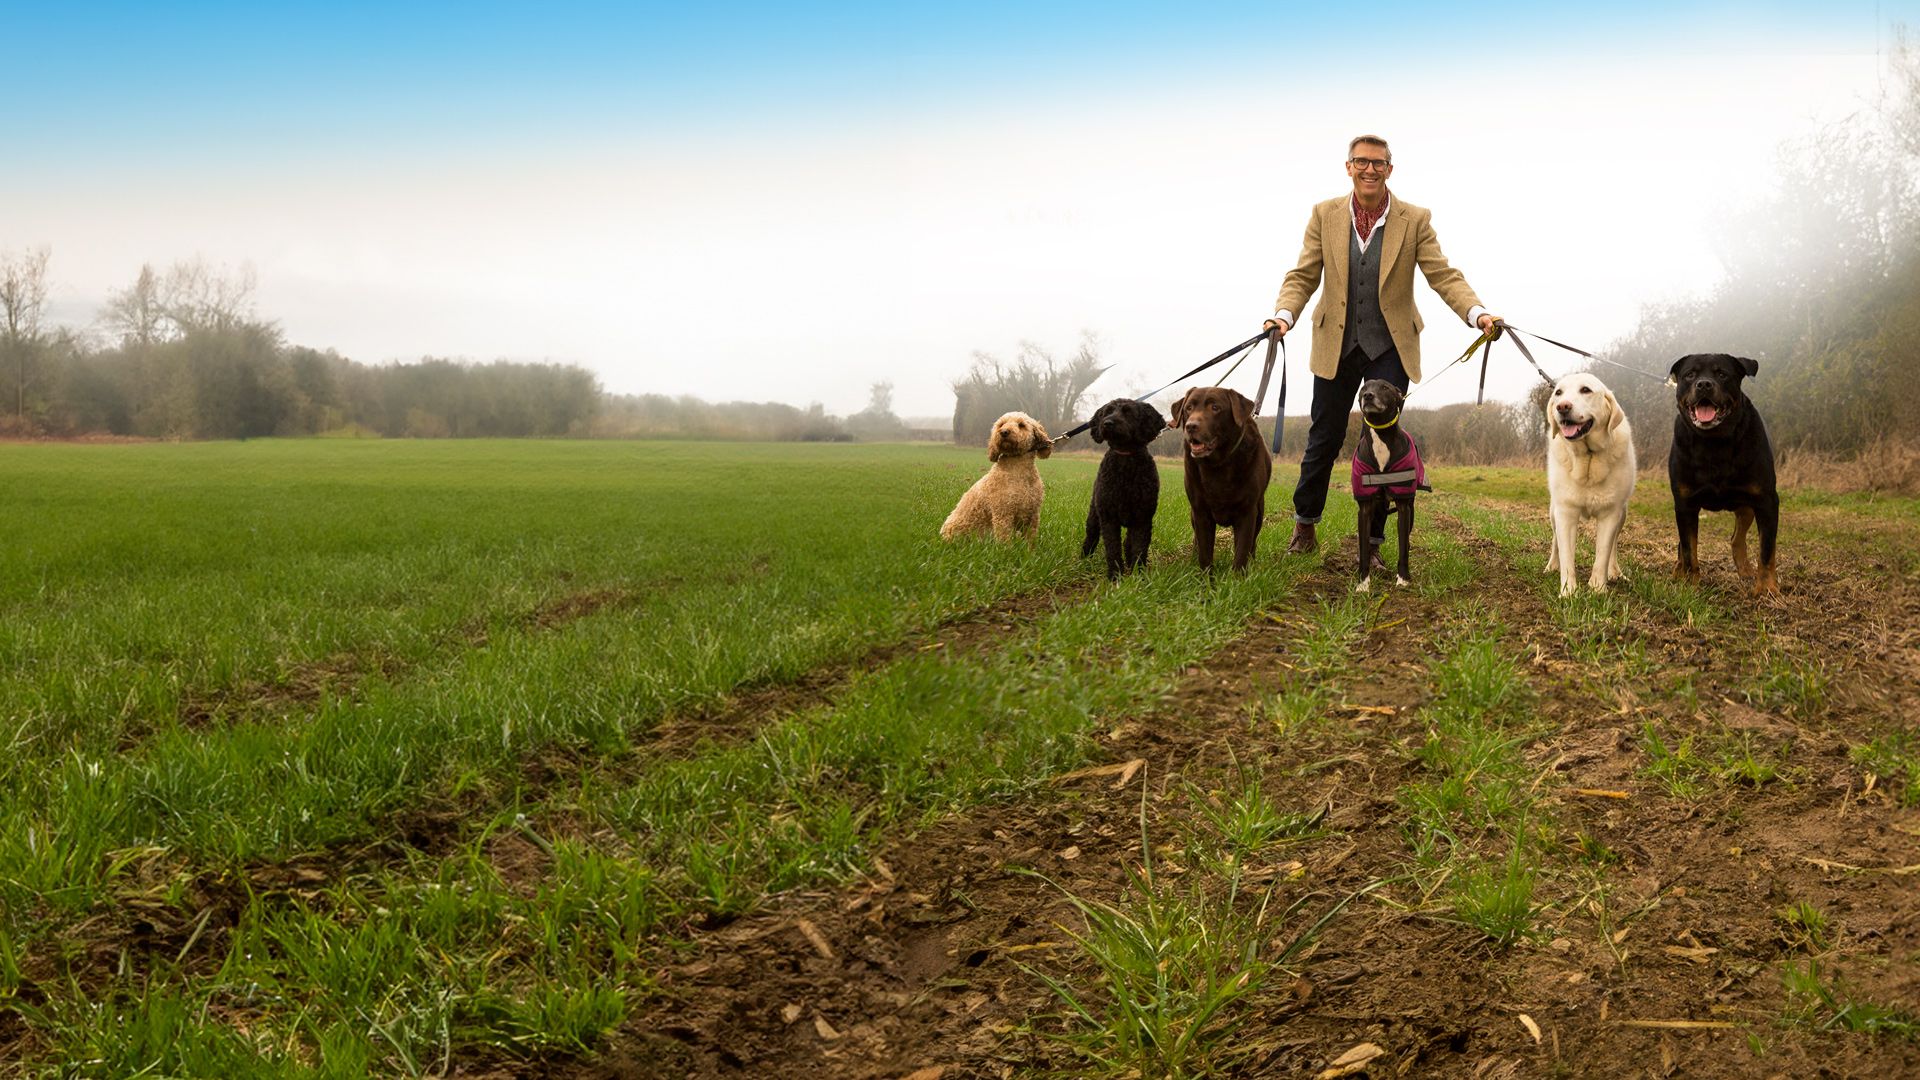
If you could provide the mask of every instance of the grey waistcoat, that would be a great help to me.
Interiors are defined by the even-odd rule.
[[[1363,253],[1350,220],[1348,227],[1349,263],[1346,325],[1340,355],[1344,357],[1357,346],[1363,350],[1368,359],[1375,359],[1395,347],[1379,305],[1379,270],[1385,244],[1384,218],[1375,225],[1374,238]]]

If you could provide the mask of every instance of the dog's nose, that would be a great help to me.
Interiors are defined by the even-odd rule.
[[[1563,402],[1556,405],[1556,410],[1563,415],[1570,413],[1571,409],[1571,404],[1567,402]]]

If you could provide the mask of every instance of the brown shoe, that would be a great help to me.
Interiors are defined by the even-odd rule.
[[[1393,572],[1393,568],[1388,565],[1382,554],[1382,546],[1376,545],[1369,545],[1372,547],[1370,563],[1372,569],[1384,572]]]
[[[1310,554],[1317,550],[1316,528],[1314,524],[1296,523],[1294,533],[1287,549],[1288,554],[1295,554],[1299,555]]]

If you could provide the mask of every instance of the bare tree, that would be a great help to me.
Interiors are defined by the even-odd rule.
[[[47,268],[51,249],[42,247],[18,253],[0,253],[0,341],[16,377],[16,420],[24,426],[26,417],[26,391],[29,366],[41,340],[41,321],[48,294]]]
[[[110,295],[100,319],[107,329],[118,334],[123,346],[149,347],[164,340],[170,328],[160,279],[150,264],[143,264],[135,283],[127,289]]]
[[[253,317],[253,295],[256,285],[255,271],[249,263],[235,271],[210,266],[201,258],[175,263],[160,284],[159,294],[162,310],[180,332],[232,329]]]

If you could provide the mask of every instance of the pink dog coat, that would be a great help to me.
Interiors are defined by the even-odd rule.
[[[1357,445],[1351,460],[1353,496],[1358,500],[1372,496],[1384,488],[1390,494],[1396,496],[1414,495],[1424,484],[1424,467],[1412,434],[1407,432],[1408,450],[1382,472],[1369,472]]]

